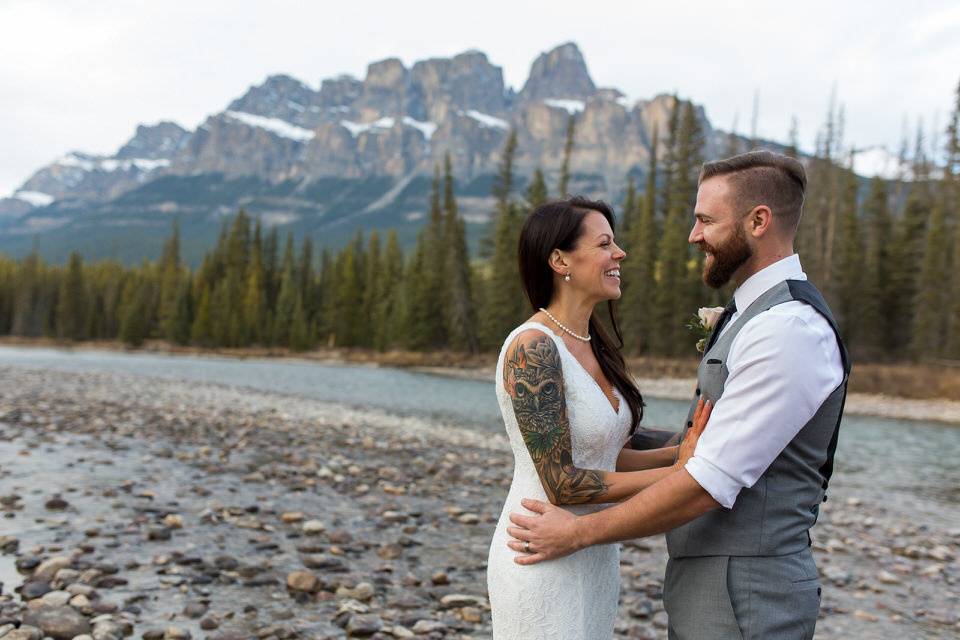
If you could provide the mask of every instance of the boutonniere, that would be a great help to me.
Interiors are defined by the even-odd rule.
[[[703,353],[705,349],[707,341],[713,329],[724,311],[724,307],[703,307],[698,310],[696,315],[692,316],[686,327],[695,333],[699,338],[696,344],[696,348],[699,353]]]

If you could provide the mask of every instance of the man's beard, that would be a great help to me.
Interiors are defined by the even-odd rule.
[[[711,288],[718,289],[727,284],[735,272],[752,257],[753,251],[748,242],[743,228],[737,225],[736,230],[730,239],[721,245],[711,246],[704,242],[699,243],[701,249],[712,254],[713,260],[709,266],[705,263],[702,276],[705,284]]]

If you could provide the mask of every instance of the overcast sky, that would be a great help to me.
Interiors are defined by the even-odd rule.
[[[347,73],[363,78],[368,62],[396,55],[408,66],[417,60],[479,49],[503,69],[507,84],[520,89],[533,60],[541,52],[572,39],[580,46],[596,84],[616,87],[634,99],[675,91],[703,105],[715,127],[729,129],[739,113],[739,131],[748,133],[754,93],[759,92],[759,135],[785,140],[792,115],[799,119],[801,146],[810,148],[825,115],[832,86],[846,110],[848,144],[898,147],[904,118],[944,128],[960,75],[960,3],[955,0],[845,2],[810,0],[803,2],[656,2],[590,0],[538,2],[483,0],[474,2],[349,0],[334,2],[183,0],[148,1],[0,0],[0,196],[11,192],[36,169],[71,150],[111,154],[132,135],[137,124],[173,120],[191,129],[270,74],[288,73],[317,88],[322,78]]]

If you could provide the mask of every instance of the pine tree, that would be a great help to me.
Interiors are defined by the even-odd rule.
[[[493,253],[498,219],[508,209],[511,202],[514,180],[513,167],[517,144],[517,134],[515,129],[511,128],[504,148],[503,153],[494,182],[492,191],[496,201],[496,208],[491,217],[487,232],[480,241],[479,254],[482,259],[489,259]]]
[[[293,250],[293,235],[288,233],[282,265],[282,271],[280,287],[277,299],[273,331],[273,342],[280,346],[290,347],[291,330],[293,325],[295,313],[299,296],[298,283]]]
[[[86,319],[88,296],[84,277],[82,259],[78,252],[74,251],[70,254],[68,267],[60,285],[57,306],[57,333],[59,337],[75,341],[86,339]]]
[[[384,293],[383,286],[383,259],[381,253],[381,248],[378,231],[372,230],[369,237],[366,254],[362,306],[369,316],[369,321],[363,335],[359,336],[359,345],[372,348],[375,344],[375,334],[377,321],[375,317],[377,307]]]
[[[362,339],[369,331],[369,319],[366,312],[362,307],[364,296],[364,266],[365,260],[362,235],[358,232],[357,237],[337,256],[336,280],[333,285],[333,295],[336,311],[334,324],[336,345],[352,347],[361,343]]]
[[[478,352],[477,321],[472,295],[471,275],[464,223],[459,215],[454,192],[454,182],[449,154],[446,154],[444,165],[444,245],[446,257],[445,274],[446,291],[444,295],[447,329],[450,346],[455,350],[473,353]]]
[[[185,345],[189,343],[191,338],[192,310],[191,288],[189,279],[185,278],[181,281],[176,304],[176,309],[172,323],[172,332],[168,338],[178,344]]]
[[[818,136],[815,154],[809,161],[807,166],[808,186],[805,198],[804,211],[796,241],[798,253],[803,257],[804,270],[810,279],[823,289],[830,289],[830,260],[838,202],[840,169],[834,161],[835,150],[840,147],[836,108],[836,97],[832,93],[824,128]]]
[[[622,262],[623,292],[621,300],[624,339],[628,350],[634,353],[648,353],[651,346],[652,320],[651,308],[657,295],[655,274],[657,253],[656,186],[658,141],[658,131],[655,126],[652,137],[650,161],[647,173],[645,191],[639,207],[639,216],[627,235],[628,243],[627,258]]]
[[[120,338],[125,344],[135,347],[141,346],[147,336],[150,324],[150,312],[149,305],[150,295],[149,284],[144,274],[145,268],[138,274],[131,274],[125,285],[120,311]]]
[[[242,308],[243,330],[243,344],[249,344],[253,343],[262,344],[269,341],[271,330],[267,325],[267,297],[266,276],[263,264],[262,231],[261,224],[258,218],[256,223],[244,285]]]
[[[665,218],[670,209],[670,200],[673,189],[673,183],[676,172],[677,137],[679,128],[680,116],[682,105],[677,95],[673,95],[671,109],[667,125],[667,136],[665,142],[661,173],[663,177],[660,188],[662,193],[659,199],[661,205],[662,215]]]
[[[278,261],[279,241],[277,228],[273,226],[267,234],[264,242],[261,262],[263,266],[265,291],[268,311],[274,309],[276,305],[277,296],[279,291],[281,272]]]
[[[313,259],[313,241],[309,235],[305,235],[302,241],[300,254],[297,265],[298,288],[301,294],[306,319],[312,317],[314,310],[313,305],[315,304],[314,287],[315,275]]]
[[[947,298],[950,302],[946,310],[946,335],[945,356],[954,359],[960,359],[960,82],[958,82],[953,109],[947,131],[946,156],[941,184],[942,201],[944,210],[949,216],[948,221],[953,230]]]
[[[918,278],[930,212],[932,207],[928,182],[928,171],[924,148],[922,129],[918,127],[913,165],[914,178],[903,211],[896,228],[891,255],[891,277],[896,296],[889,300],[888,311],[894,324],[892,328],[893,352],[904,353],[911,343],[917,309]]]
[[[328,249],[324,248],[321,254],[320,269],[317,290],[315,330],[318,340],[325,345],[330,345],[333,337],[336,311],[334,296],[334,285],[337,280],[334,259]]]
[[[561,199],[567,197],[568,193],[570,177],[570,166],[571,158],[574,146],[575,128],[575,117],[572,113],[568,119],[563,158],[558,186],[558,195]]]
[[[45,268],[35,247],[23,261],[14,284],[14,309],[11,332],[17,336],[35,337],[43,334],[43,324],[40,306],[40,294],[41,282]]]
[[[689,222],[695,198],[697,173],[702,162],[703,134],[692,103],[686,101],[680,106],[682,114],[671,153],[672,167],[668,197],[669,208],[658,250],[659,278],[657,285],[653,319],[656,330],[652,332],[653,346],[660,354],[679,355],[689,352],[689,333],[685,327],[687,318],[698,308],[702,291],[699,278],[698,260],[691,259],[688,242]]]
[[[448,341],[447,321],[444,308],[448,300],[444,300],[444,296],[447,292],[449,275],[445,270],[449,266],[448,255],[452,248],[446,243],[444,211],[441,202],[441,178],[439,166],[435,166],[430,199],[430,220],[420,239],[424,244],[422,271],[419,276],[420,284],[417,290],[417,296],[412,302],[418,307],[417,312],[418,322],[422,324],[422,330],[425,341],[424,347],[430,349],[439,349],[445,347]]]
[[[511,198],[513,179],[513,158],[516,148],[516,132],[512,130],[506,146],[493,192],[497,200],[497,208],[493,226],[492,255],[486,267],[486,276],[484,284],[482,313],[480,317],[480,342],[486,348],[494,348],[524,316],[526,305],[522,293],[516,256],[522,219],[521,207]]]
[[[197,308],[191,328],[191,342],[201,346],[212,346],[212,333],[213,335],[211,316],[211,296],[209,287],[204,283],[199,286]]]
[[[522,321],[528,311],[526,301],[521,288],[517,256],[517,250],[521,225],[521,214],[519,206],[515,203],[511,203],[498,217],[493,256],[488,266],[489,273],[484,300],[483,316],[481,332],[484,345],[488,348],[492,348],[501,343],[510,330]]]
[[[313,340],[306,316],[306,313],[302,302],[302,298],[298,296],[295,301],[290,327],[289,345],[292,350],[297,351],[305,351],[311,349],[313,345]]]
[[[388,235],[385,248],[380,280],[382,288],[382,293],[374,309],[374,324],[372,332],[376,349],[384,350],[398,343],[398,330],[400,326],[399,319],[403,317],[402,309],[403,257],[396,231],[392,229]]]
[[[178,220],[173,221],[171,237],[165,242],[160,265],[161,278],[160,285],[160,301],[159,312],[160,336],[167,340],[174,340],[175,324],[179,294],[181,289],[182,269],[180,258],[180,236]]]
[[[836,240],[835,260],[833,265],[834,273],[831,279],[832,287],[830,291],[834,303],[832,307],[842,336],[848,349],[855,350],[860,340],[859,329],[864,318],[862,314],[863,300],[863,283],[859,269],[862,264],[864,251],[857,214],[857,177],[853,172],[852,167],[844,172],[842,208]]]
[[[621,237],[627,238],[631,228],[638,213],[638,205],[636,189],[632,176],[628,178],[625,196],[622,209],[621,220],[618,231]]]
[[[934,357],[940,355],[941,348],[946,339],[947,317],[943,310],[950,307],[943,284],[943,279],[948,272],[948,263],[950,247],[943,208],[940,203],[934,202],[932,208],[924,240],[917,282],[917,293],[913,328],[911,334],[911,352],[915,358]]]
[[[544,203],[548,200],[549,196],[543,172],[538,166],[525,193],[525,197],[528,207],[532,210]]]
[[[8,335],[11,331],[14,311],[13,304],[15,293],[15,281],[18,264],[11,259],[0,257],[0,335]]]
[[[889,195],[885,181],[878,176],[871,180],[869,192],[863,205],[862,218],[865,231],[865,252],[862,270],[856,269],[862,275],[863,297],[861,337],[859,342],[868,356],[875,359],[885,352],[888,356],[892,344],[890,316],[884,310],[888,301],[897,293],[892,290],[890,274],[890,254],[892,225],[889,207]]]

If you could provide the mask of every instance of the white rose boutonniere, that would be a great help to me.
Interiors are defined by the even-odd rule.
[[[703,353],[705,349],[707,341],[713,329],[724,311],[724,307],[701,307],[688,323],[687,328],[696,333],[699,337],[696,346],[698,352]]]

